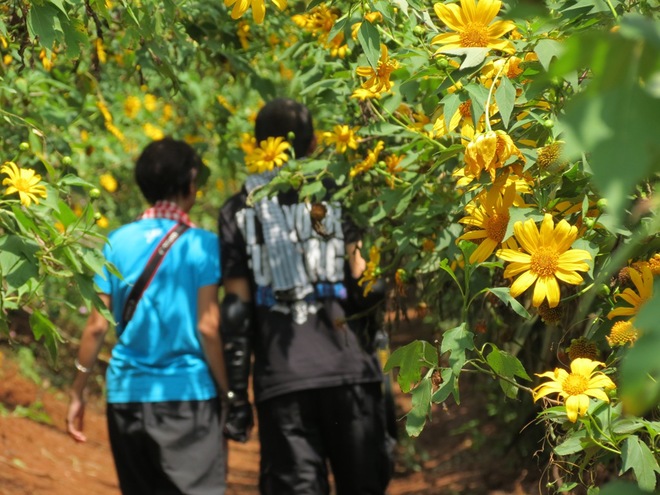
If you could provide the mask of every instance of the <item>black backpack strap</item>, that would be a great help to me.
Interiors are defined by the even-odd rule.
[[[163,237],[148,261],[144,270],[133,287],[124,306],[122,314],[122,323],[124,327],[132,317],[139,301],[143,293],[153,278],[165,255],[174,242],[190,227],[183,223],[178,223]]]

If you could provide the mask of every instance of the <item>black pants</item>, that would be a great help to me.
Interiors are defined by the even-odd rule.
[[[379,382],[302,391],[287,394],[258,403],[259,434],[261,446],[260,491],[262,495],[324,495],[329,493],[327,462],[332,469],[337,495],[383,495],[391,476],[392,465],[385,425],[383,401]]]
[[[107,404],[107,415],[110,441],[122,495],[222,495],[225,491],[225,455],[217,399],[203,401],[180,401],[145,403]]]

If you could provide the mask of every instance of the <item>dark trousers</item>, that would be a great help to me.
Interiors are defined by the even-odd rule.
[[[260,491],[262,495],[324,495],[329,493],[328,471],[327,464],[331,467],[337,495],[383,495],[391,476],[392,465],[385,425],[385,411],[379,382],[309,390],[286,394],[257,404],[261,448]]]
[[[107,404],[107,414],[110,442],[122,495],[222,495],[225,491],[225,453],[219,415],[218,401],[214,399],[205,401],[179,401],[148,403]]]

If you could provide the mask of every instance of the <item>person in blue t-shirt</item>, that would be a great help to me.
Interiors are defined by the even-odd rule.
[[[103,254],[117,269],[121,278],[105,269],[103,275],[95,278],[102,299],[116,320],[117,341],[113,348],[107,374],[107,416],[110,442],[122,494],[158,494],[215,495],[224,493],[226,463],[218,397],[225,397],[228,389],[219,325],[218,286],[221,277],[217,235],[191,224],[188,214],[195,201],[197,189],[195,180],[203,164],[194,150],[183,141],[167,138],[150,143],[136,162],[135,179],[150,206],[137,220],[111,232]],[[109,326],[105,316],[93,309],[82,334],[67,416],[67,432],[78,442],[87,441],[83,432],[84,390]],[[130,315],[124,312],[126,301],[152,255],[164,238],[181,223],[187,227],[171,245]]]

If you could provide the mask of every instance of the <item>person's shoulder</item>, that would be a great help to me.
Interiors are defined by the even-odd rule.
[[[221,212],[224,213],[237,211],[245,206],[247,202],[247,192],[243,186],[241,190],[235,193],[225,200],[225,201],[221,207]]]

